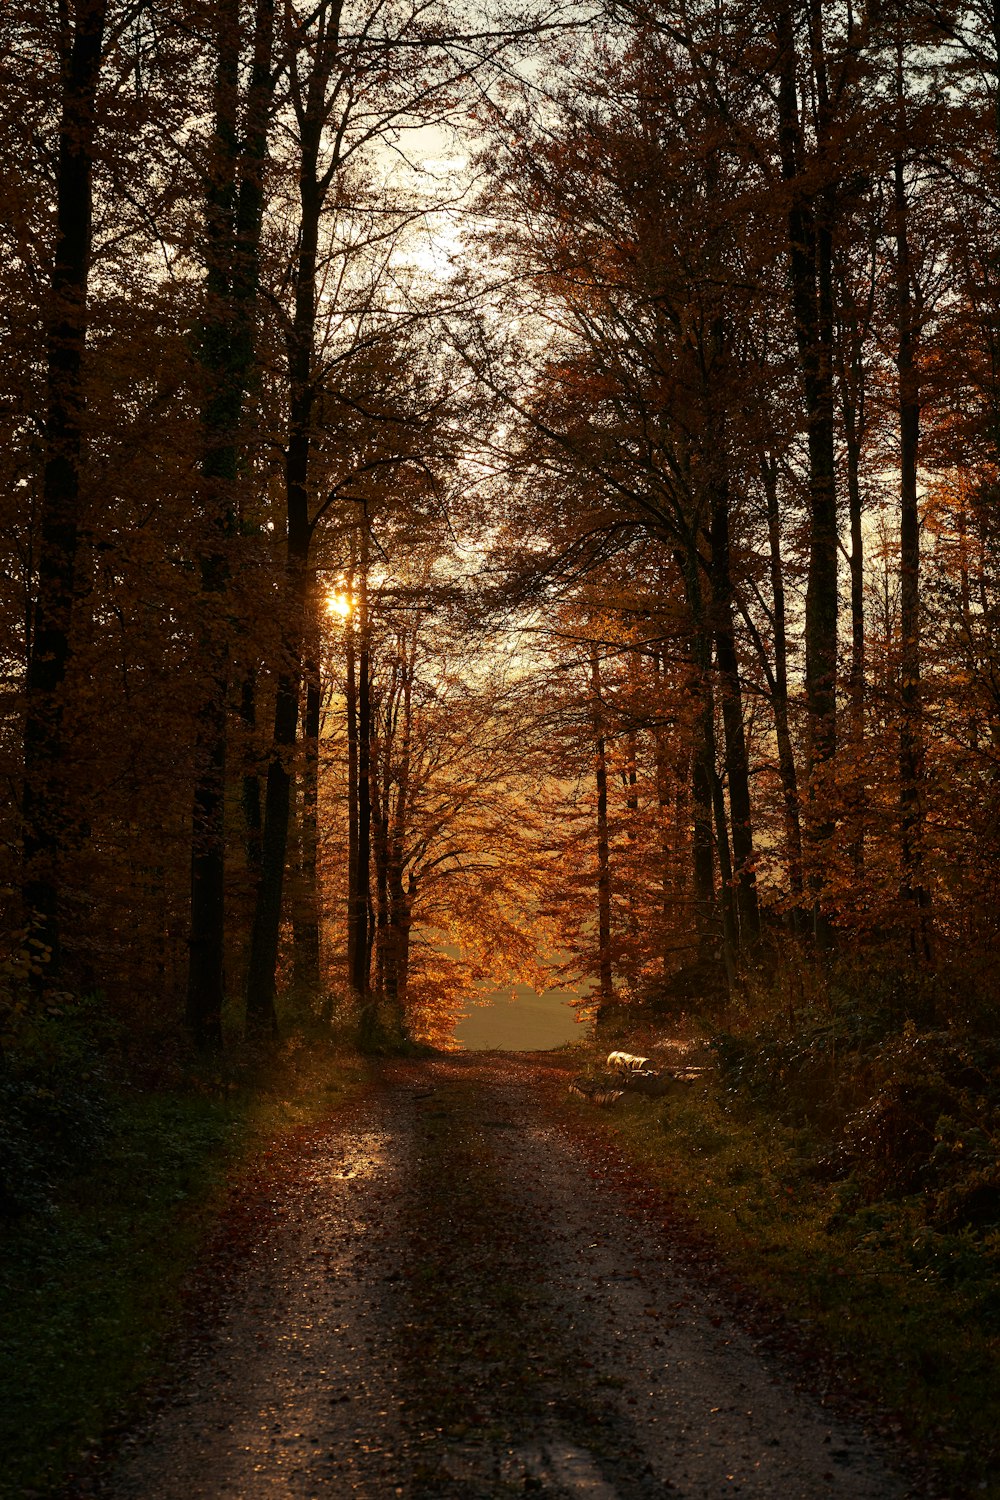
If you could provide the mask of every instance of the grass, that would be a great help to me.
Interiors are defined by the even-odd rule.
[[[163,1367],[169,1336],[178,1327],[186,1284],[223,1211],[230,1185],[251,1168],[263,1152],[298,1127],[321,1118],[359,1090],[367,1071],[357,1058],[326,1043],[307,1046],[293,1039],[267,1065],[240,1058],[172,1080],[171,1086],[139,1090],[110,1082],[102,1094],[103,1130],[90,1158],[52,1176],[44,1199],[0,1226],[0,1495],[7,1497],[53,1494],[98,1451],[108,1433],[137,1409],[141,1392]]]
[[[685,1219],[718,1250],[732,1277],[765,1303],[785,1308],[806,1344],[832,1354],[841,1380],[876,1402],[929,1458],[943,1494],[1000,1497],[1000,1378],[1000,1233],[963,1228],[950,1232],[929,1226],[924,1193],[863,1193],[854,1174],[830,1177],[830,1134],[814,1124],[789,1123],[778,1111],[729,1087],[718,1069],[710,1066],[702,1078],[654,1101],[629,1094],[608,1112],[570,1099],[565,1108],[593,1123],[677,1203]],[[648,1033],[613,1043],[641,1053],[657,1052]]]

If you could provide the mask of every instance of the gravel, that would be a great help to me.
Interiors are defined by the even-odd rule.
[[[741,1495],[789,1500],[893,1500],[908,1492],[890,1457],[861,1428],[837,1419],[683,1267],[662,1224],[635,1213],[545,1109],[537,1064],[507,1056],[460,1055],[387,1068],[385,1082],[354,1111],[311,1139],[308,1170],[275,1189],[280,1227],[261,1238],[178,1364],[174,1378],[142,1425],[126,1438],[100,1489],[110,1500],[349,1496],[422,1500],[481,1500],[526,1494],[616,1500],[628,1497]]]

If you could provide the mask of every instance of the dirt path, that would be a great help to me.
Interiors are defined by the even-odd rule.
[[[795,1389],[707,1294],[675,1273],[663,1235],[631,1217],[539,1105],[530,1062],[463,1056],[397,1067],[358,1113],[316,1145],[307,1183],[288,1195],[281,1232],[267,1239],[227,1297],[217,1325],[179,1373],[172,1395],[125,1446],[105,1489],[111,1500],[213,1500],[217,1497],[404,1496],[419,1500],[475,1500],[529,1494],[623,1500],[627,1497],[750,1495],[806,1500],[824,1496],[892,1500],[906,1491],[861,1432],[837,1423]]]

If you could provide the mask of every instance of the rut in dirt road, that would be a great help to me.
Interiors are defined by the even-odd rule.
[[[216,1497],[405,1496],[417,1500],[485,1500],[528,1493],[613,1500],[629,1497],[746,1495],[787,1500],[893,1500],[906,1488],[860,1431],[837,1423],[797,1390],[710,1298],[674,1272],[663,1234],[632,1218],[543,1111],[532,1087],[532,1065],[511,1060],[457,1057],[401,1066],[350,1120],[335,1122],[312,1160],[308,1184],[291,1197],[283,1230],[260,1247],[199,1353],[179,1372],[173,1396],[126,1445],[106,1488],[112,1499],[212,1500]]]

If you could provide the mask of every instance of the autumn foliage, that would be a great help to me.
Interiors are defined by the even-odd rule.
[[[602,1007],[731,999],[776,974],[874,951],[946,1020],[956,994],[988,1005],[996,928],[998,687],[997,73],[990,21],[974,7],[623,3],[594,25],[579,16],[504,15],[479,28],[424,7],[171,2],[153,9],[26,0],[5,10],[2,27],[2,535],[4,1027],[13,1036],[33,1008],[100,991],[138,1029],[184,1022],[198,1047],[217,1050],[231,1016],[266,1041],[287,993],[325,1020],[347,1016],[372,1046],[446,1033],[471,982],[570,977]]]

